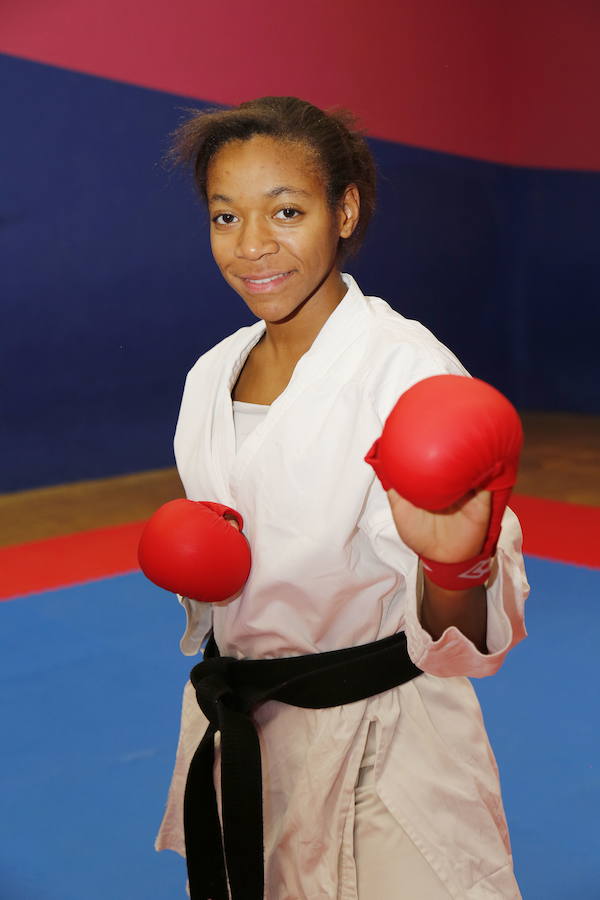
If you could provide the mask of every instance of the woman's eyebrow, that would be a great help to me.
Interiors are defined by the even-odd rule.
[[[274,188],[267,192],[265,196],[272,197],[276,197],[284,193],[297,194],[307,196],[312,196],[308,191],[290,186],[282,185]]]
[[[271,198],[275,198],[283,194],[289,194],[302,195],[307,197],[311,196],[310,192],[302,189],[284,185],[277,186],[266,192],[264,196]],[[213,203],[220,202],[230,204],[234,203],[234,200],[229,196],[218,193],[214,193],[209,198],[209,203]]]

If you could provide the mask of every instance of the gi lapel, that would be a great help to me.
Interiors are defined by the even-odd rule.
[[[230,477],[236,457],[236,445],[231,394],[248,355],[264,334],[265,330],[265,322],[259,321],[240,335],[241,341],[234,344],[233,353],[225,359],[216,390],[213,426],[209,434],[210,446],[208,455],[212,462],[216,480],[220,488],[219,495],[219,502],[235,507],[235,492],[232,493],[230,486]]]
[[[348,292],[326,321],[310,348],[297,363],[287,387],[271,405],[267,415],[243,443],[239,453],[235,454],[235,437],[230,393],[240,372],[246,357],[258,339],[248,346],[243,357],[239,356],[232,370],[228,386],[224,388],[221,398],[223,414],[228,410],[226,449],[223,459],[223,469],[229,473],[228,492],[233,498],[237,495],[240,482],[248,465],[265,439],[297,397],[330,368],[349,345],[365,333],[368,307],[364,296],[353,279],[347,275],[343,275],[344,280],[348,286]]]

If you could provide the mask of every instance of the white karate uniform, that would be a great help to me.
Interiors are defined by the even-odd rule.
[[[467,374],[451,352],[419,323],[405,319],[380,298],[365,298],[352,278],[344,276],[348,291],[297,365],[288,386],[236,451],[231,394],[247,355],[266,330],[263,321],[239,330],[202,356],[188,375],[175,440],[177,464],[188,498],[225,503],[241,511],[252,552],[252,570],[243,591],[230,601],[210,607],[183,599],[189,620],[181,646],[184,654],[196,654],[211,619],[220,653],[238,658],[270,658],[328,651],[371,642],[405,630],[410,657],[426,674],[382,694],[340,707],[310,710],[270,701],[255,712],[263,759],[266,899],[355,900],[358,896],[354,844],[355,788],[371,722],[375,740],[373,782],[380,799],[429,864],[451,897],[478,900],[518,898],[496,767],[474,691],[465,676],[487,676],[498,670],[510,648],[526,635],[522,610],[528,589],[523,566],[520,529],[514,513],[507,509],[492,573],[488,582],[487,655],[452,626],[435,642],[419,622],[420,574],[417,556],[398,537],[385,492],[364,458],[400,394],[424,377],[445,373]],[[184,692],[181,731],[173,780],[156,847],[184,853],[182,803],[188,764],[207,725],[188,683]],[[214,778],[219,783],[218,756]]]

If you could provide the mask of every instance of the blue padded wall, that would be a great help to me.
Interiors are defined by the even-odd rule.
[[[5,131],[0,147],[0,264],[3,318],[2,458],[0,492],[172,465],[171,443],[184,376],[198,355],[230,332],[252,320],[242,301],[223,284],[210,256],[204,216],[186,176],[167,172],[161,163],[168,135],[192,101],[167,94],[0,55],[0,85]],[[505,391],[521,407],[599,412],[597,333],[599,323],[600,265],[596,248],[600,174],[516,168],[375,140],[371,141],[380,171],[380,201],[375,221],[361,256],[349,266],[366,292],[383,296],[404,314],[421,320],[455,351],[471,371]]]

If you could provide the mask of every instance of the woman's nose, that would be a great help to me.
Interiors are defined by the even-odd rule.
[[[236,255],[242,258],[251,259],[256,259],[268,254],[276,253],[279,248],[278,244],[271,233],[267,223],[254,220],[250,220],[243,223],[238,231],[238,241],[236,251]]]

